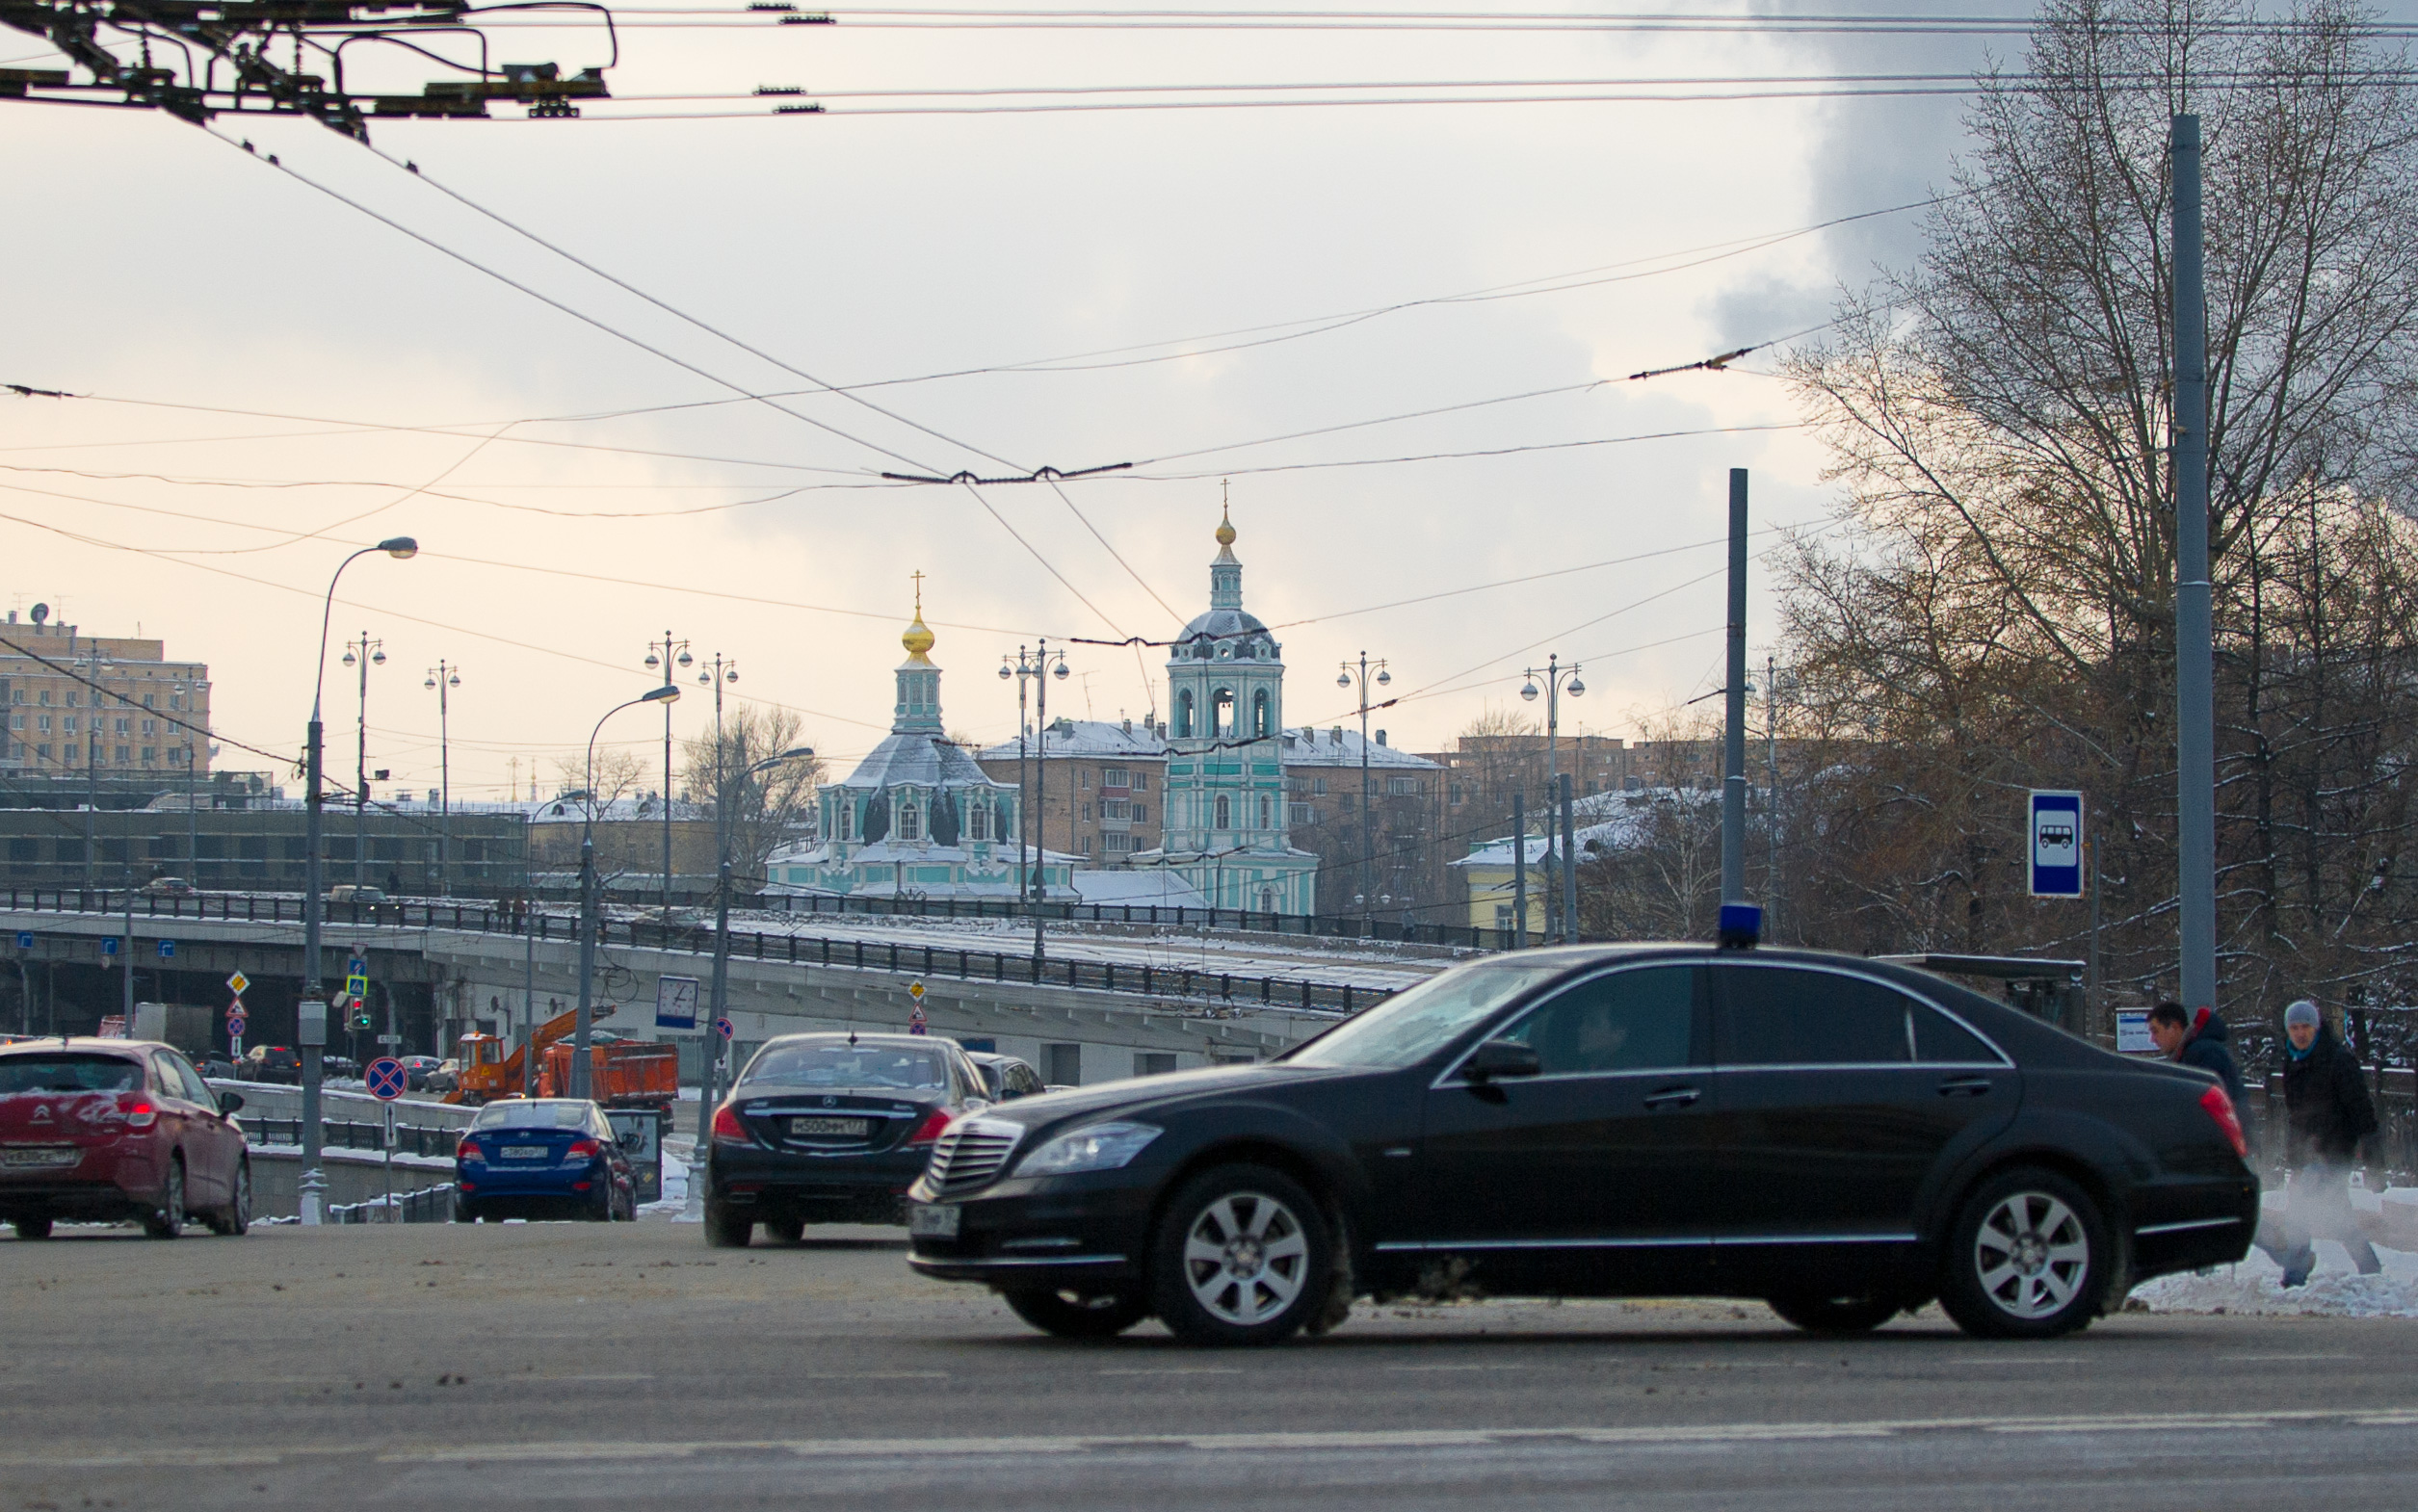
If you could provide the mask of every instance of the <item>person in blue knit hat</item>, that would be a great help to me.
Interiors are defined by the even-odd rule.
[[[2285,1013],[2286,1052],[2283,1074],[2289,1130],[2288,1161],[2292,1171],[2284,1228],[2287,1250],[2276,1257],[2285,1269],[2281,1284],[2288,1288],[2304,1285],[2315,1264],[2314,1238],[2330,1238],[2344,1244],[2360,1274],[2376,1274],[2381,1267],[2350,1202],[2348,1189],[2359,1141],[2378,1128],[2378,1118],[2357,1060],[2328,1030],[2315,1003],[2303,999],[2291,1004]]]

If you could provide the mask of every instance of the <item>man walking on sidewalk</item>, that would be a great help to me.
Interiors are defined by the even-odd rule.
[[[2293,1170],[2284,1228],[2290,1248],[2276,1257],[2285,1269],[2281,1284],[2288,1288],[2304,1285],[2315,1264],[2314,1238],[2331,1238],[2343,1243],[2360,1274],[2376,1274],[2381,1267],[2348,1198],[2349,1180],[2359,1141],[2379,1126],[2360,1066],[2325,1027],[2316,1004],[2305,1000],[2292,1004],[2285,1014],[2287,1043],[2283,1073],[2288,1123],[2288,1160]]]
[[[2162,1002],[2149,1013],[2149,1033],[2161,1052],[2171,1060],[2215,1074],[2235,1106],[2237,1114],[2245,1114],[2243,1080],[2228,1046],[2228,1029],[2213,1008],[2202,1007],[2195,1019],[2178,1002]]]

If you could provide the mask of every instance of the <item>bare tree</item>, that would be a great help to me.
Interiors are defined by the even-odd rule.
[[[2170,116],[2188,109],[2205,117],[2212,529],[2219,651],[2221,945],[2226,1003],[2247,1010],[2317,987],[2347,1001],[2396,987],[2417,905],[2394,862],[2406,842],[2418,543],[2403,517],[2413,503],[2411,404],[2418,378],[2418,145],[2401,69],[2351,7],[2322,0],[2269,25],[2237,0],[2050,0],[2020,79],[1986,78],[1968,122],[1979,143],[1932,214],[1922,262],[1847,303],[1838,335],[1789,369],[1845,484],[1846,545],[1802,544],[1785,566],[1784,617],[1799,690],[1792,733],[1835,740],[1844,755],[1806,783],[1790,891],[1805,939],[1853,949],[2082,949],[2080,910],[2024,896],[2023,789],[2080,786],[2092,799],[2113,978],[2154,992],[2174,979],[2173,578],[2166,143]]]
[[[723,716],[720,749],[710,729],[682,743],[683,770],[693,791],[706,797],[719,809],[726,793],[734,885],[750,891],[764,884],[766,860],[781,844],[800,835],[811,821],[824,768],[819,756],[784,762],[751,773],[751,769],[783,752],[803,745],[802,718],[792,710],[743,704]]]
[[[585,754],[556,758],[554,769],[562,797],[575,802],[578,809],[591,821],[601,816],[615,802],[641,790],[648,769],[643,755],[626,747],[606,746],[596,749],[591,771]]]

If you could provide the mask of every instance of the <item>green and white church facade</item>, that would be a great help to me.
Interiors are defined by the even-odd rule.
[[[919,592],[914,621],[901,638],[907,659],[896,668],[896,698],[892,730],[843,781],[823,785],[818,795],[819,841],[808,846],[785,848],[767,858],[768,894],[870,895],[907,898],[1016,898],[1025,882],[1018,850],[1018,792],[994,780],[944,730],[940,699],[940,669],[928,656],[937,639],[921,619]],[[1046,853],[1038,858],[1046,896],[1071,898],[1070,873],[1081,858]]]
[[[1220,551],[1211,565],[1210,609],[1183,628],[1167,662],[1169,712],[1162,849],[1133,854],[1132,866],[1174,871],[1218,907],[1284,914],[1314,913],[1317,856],[1291,847],[1282,764],[1284,670],[1280,647],[1261,621],[1243,609],[1242,564],[1231,549],[1237,534],[1227,517],[1216,531]]]

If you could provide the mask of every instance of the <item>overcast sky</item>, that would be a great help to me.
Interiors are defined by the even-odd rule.
[[[791,705],[842,771],[887,728],[893,667],[920,569],[950,726],[987,740],[1012,735],[1016,704],[999,659],[1037,638],[1163,638],[1204,606],[1222,479],[1228,479],[1249,609],[1281,630],[1290,724],[1348,722],[1336,664],[1362,651],[1388,661],[1404,703],[1374,717],[1398,746],[1439,747],[1551,652],[1584,663],[1589,692],[1564,722],[1617,736],[1719,685],[1726,470],[1750,467],[1757,526],[1820,524],[1829,493],[1765,352],[1732,372],[1616,381],[1819,323],[1839,287],[1915,251],[1918,217],[1903,214],[1707,261],[1702,251],[1917,199],[1947,179],[1960,138],[1954,99],[1582,104],[842,117],[710,119],[376,123],[379,149],[817,379],[850,385],[1172,341],[1593,271],[1646,274],[1559,293],[1414,307],[1292,341],[1160,346],[1054,373],[983,374],[860,390],[898,420],[826,393],[771,408],[545,305],[164,114],[20,105],[0,110],[10,187],[12,317],[0,378],[94,398],[0,401],[0,611],[43,602],[93,634],[146,634],[212,665],[223,735],[291,752],[308,713],[319,594],[348,546],[408,532],[424,544],[418,560],[361,560],[344,577],[334,634],[381,637],[390,661],[370,679],[370,762],[419,788],[435,782],[437,711],[425,669],[460,663],[450,725],[456,795],[491,798],[582,747],[600,714],[647,688],[646,641],[666,632],[738,659],[737,697]],[[1984,43],[1776,37],[916,31],[836,27],[625,32],[617,95],[1196,82],[1485,80],[1898,71],[1980,66]],[[415,231],[750,393],[807,385],[539,249],[323,127],[255,118],[221,128]],[[1051,713],[1139,718],[1163,702],[1163,652],[1075,644]],[[1132,472],[1064,486],[886,487],[878,471],[1064,471],[1121,462]],[[329,768],[351,771],[355,685],[329,652]],[[495,55],[600,62],[592,32],[516,32]],[[1720,429],[1730,432],[1380,465],[1309,465]],[[1556,388],[1566,392],[1256,446],[1236,444]],[[1399,608],[1393,602],[1564,567],[1643,559]],[[607,739],[660,740],[653,711],[629,711]],[[690,680],[675,729],[710,724],[711,703]],[[35,39],[5,33],[0,65],[42,56]],[[1757,565],[1753,640],[1772,625]],[[230,747],[220,767],[270,765]]]

